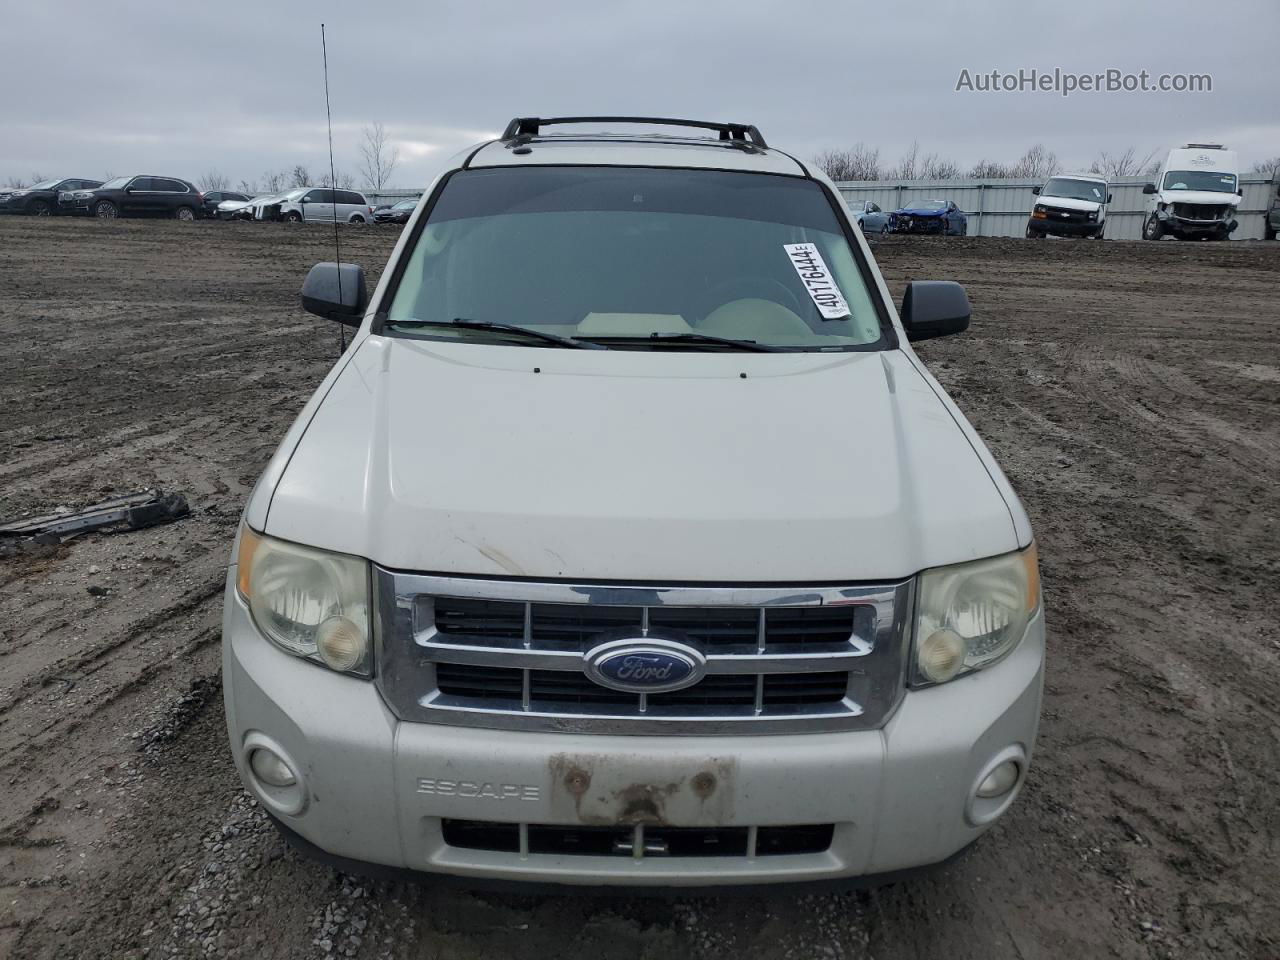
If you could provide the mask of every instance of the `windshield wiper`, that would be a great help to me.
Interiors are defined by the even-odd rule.
[[[766,352],[790,352],[798,348],[761,343],[753,340],[728,338],[694,332],[672,333],[661,333],[655,332],[646,336],[625,336],[597,337],[592,340],[610,342],[619,341],[662,343],[702,343],[729,346],[749,351]]]
[[[518,325],[498,322],[473,320],[464,318],[455,318],[451,320],[397,320],[388,322],[390,326],[411,328],[420,327],[448,327],[509,333],[565,347],[579,349],[608,349],[606,345],[558,335]]]

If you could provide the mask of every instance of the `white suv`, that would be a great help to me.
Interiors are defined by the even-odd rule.
[[[911,349],[909,342],[965,330],[970,306],[958,284],[914,281],[898,309],[833,183],[747,126],[618,118],[516,119],[502,138],[463,152],[426,192],[371,297],[357,265],[318,264],[302,288],[306,309],[359,328],[352,343],[290,429],[247,503],[228,574],[223,633],[225,701],[232,753],[244,782],[294,844],[346,870],[420,871],[557,884],[691,886],[854,878],[937,863],[965,848],[1006,811],[1026,779],[1040,710],[1045,634],[1035,547],[1025,511],[984,445]],[[611,134],[550,132],[570,123],[627,130]],[[674,126],[680,133],[637,135],[639,124]]]

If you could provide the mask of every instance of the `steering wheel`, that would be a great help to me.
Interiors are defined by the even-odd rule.
[[[798,316],[803,316],[805,311],[796,295],[785,284],[773,278],[743,275],[726,279],[715,284],[701,296],[703,303],[698,324],[694,324],[695,329],[713,311],[729,302],[744,299],[760,299],[779,304]]]

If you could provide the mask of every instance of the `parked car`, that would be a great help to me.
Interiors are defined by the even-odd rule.
[[[420,198],[413,198],[400,201],[393,205],[386,205],[376,208],[373,213],[375,223],[397,223],[402,224],[406,223],[420,202]]]
[[[264,194],[243,200],[224,200],[218,203],[214,215],[218,220],[248,219],[252,221],[256,205],[268,199],[271,195]]]
[[[335,219],[342,222],[363,224],[372,222],[374,211],[362,193],[350,190],[309,187],[304,187],[291,190],[258,208],[256,219],[279,220],[290,222],[330,222]]]
[[[890,215],[875,203],[869,200],[865,200],[851,206],[858,226],[865,234],[884,234],[889,232]]]
[[[953,201],[938,199],[913,202],[894,212],[891,216],[891,230],[900,233],[924,233],[962,236],[967,235],[967,217]]]
[[[47,216],[58,212],[58,193],[64,191],[96,188],[102,181],[80,178],[46,180],[23,188],[8,188],[0,191],[0,213],[8,213]]]
[[[247,502],[228,571],[222,632],[224,700],[231,751],[242,780],[285,837],[312,856],[354,872],[381,867],[568,885],[699,886],[837,879],[937,864],[970,844],[1010,808],[1028,774],[1041,700],[1045,634],[1033,533],[1017,496],[965,418],[913,351],[910,342],[964,331],[971,307],[959,283],[912,281],[895,311],[873,256],[831,180],[770,146],[753,125],[692,123],[667,137],[554,136],[559,120],[516,119],[501,138],[460,154],[437,180],[371,296],[357,264],[317,264],[301,287],[304,309],[357,328],[352,343],[290,428]]]
[[[224,202],[248,202],[250,197],[240,191],[211,191],[203,193],[203,215],[212,218],[218,216],[219,207]]]
[[[180,178],[141,175],[114,178],[96,188],[59,192],[58,203],[60,211],[109,219],[120,217],[166,217],[192,221],[203,214],[202,194],[193,184]]]
[[[1184,147],[1171,150],[1161,168],[1156,182],[1146,184],[1142,192],[1150,197],[1142,237],[1147,240],[1159,240],[1168,235],[1180,239],[1226,240],[1238,225],[1236,214],[1243,195],[1238,176],[1239,165],[1236,152],[1217,144],[1188,144]]]
[[[276,203],[284,196],[280,193],[257,195],[245,203],[224,203],[219,205],[219,218],[226,219],[248,220],[263,219],[257,215],[263,207]]]
[[[1102,240],[1104,236],[1107,206],[1112,199],[1107,178],[1087,174],[1051,177],[1043,186],[1035,186],[1032,191],[1038,198],[1033,204],[1026,228],[1026,237],[1034,239],[1043,239],[1046,235],[1088,237]]]

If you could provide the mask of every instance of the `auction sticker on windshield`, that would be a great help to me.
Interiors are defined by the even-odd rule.
[[[840,319],[850,315],[849,307],[835,282],[816,245],[812,243],[792,243],[783,245],[792,264],[824,319]]]

